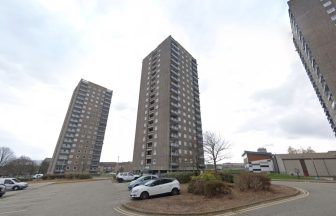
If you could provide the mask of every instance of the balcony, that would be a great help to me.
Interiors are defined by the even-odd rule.
[[[170,76],[173,81],[177,82],[181,81],[179,79],[172,74],[171,76]]]
[[[171,95],[171,98],[175,100],[177,103],[179,100],[179,98],[173,95]]]
[[[177,126],[173,126],[173,124],[170,128],[175,131],[178,131],[179,128]]]
[[[171,133],[170,136],[172,138],[178,139],[178,134],[174,133]]]
[[[179,147],[178,143],[172,142],[170,144],[171,147],[175,147],[178,148]]]
[[[63,143],[62,148],[67,149],[71,149],[71,145],[65,144],[64,145]]]
[[[178,111],[177,111],[173,109],[170,110],[171,114],[174,114],[171,116],[175,116],[175,117],[179,115]]]
[[[176,108],[180,107],[179,106],[179,104],[177,103],[171,102],[171,105]]]
[[[179,156],[179,153],[177,152],[171,152],[171,156]]]
[[[171,84],[171,85],[177,88],[179,88],[180,87],[177,81],[176,84],[172,79]]]

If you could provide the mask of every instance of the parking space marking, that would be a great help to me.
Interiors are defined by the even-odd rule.
[[[16,211],[4,212],[0,213],[0,215],[9,214],[21,212],[27,211],[25,210],[18,210]]]

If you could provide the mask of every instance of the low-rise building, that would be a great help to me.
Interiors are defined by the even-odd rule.
[[[281,173],[293,174],[303,176],[336,176],[336,151],[329,151],[325,153],[317,153],[295,154],[278,154],[274,155],[277,164],[278,170]]]
[[[257,152],[249,151],[245,151],[243,155],[244,159],[245,168],[251,172],[274,172],[286,174],[303,176],[332,177],[336,177],[336,151],[330,151],[323,153],[312,153],[290,154],[273,154],[264,150],[257,149],[259,150]]]
[[[250,171],[251,172],[271,172],[275,171],[274,167],[273,158],[273,154],[269,152],[267,152],[265,148],[259,148],[257,152],[249,151],[244,151],[243,155],[244,159],[245,169]]]

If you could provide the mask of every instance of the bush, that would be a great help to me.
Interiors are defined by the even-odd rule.
[[[234,183],[234,175],[233,175],[229,173],[219,172],[221,173],[218,173],[219,176],[222,181],[229,183]]]
[[[255,191],[262,190],[269,190],[271,183],[271,179],[263,174],[253,173],[242,173],[236,176],[235,182],[237,186],[241,191],[245,191],[250,189],[254,189]]]
[[[191,193],[198,195],[203,195],[207,197],[212,197],[216,196],[221,195],[231,194],[231,189],[228,184],[225,183],[219,180],[208,180],[208,181],[201,179],[194,179],[189,183],[188,188],[188,192]]]
[[[192,179],[195,180],[202,180],[206,181],[213,180],[219,180],[218,174],[217,176],[216,173],[212,171],[204,171],[203,173],[198,176],[193,176]]]
[[[231,194],[231,189],[227,184],[222,181],[218,180],[210,180],[205,183],[204,191],[204,195],[207,197],[212,197],[220,195],[224,195]]]
[[[93,177],[89,174],[73,174],[69,173],[71,174],[48,174],[43,176],[42,179],[45,180],[64,179],[89,179]]]
[[[198,195],[204,195],[205,185],[206,181],[201,179],[194,179],[190,181],[188,187],[188,192],[191,193]]]
[[[194,174],[195,176],[195,173],[193,172],[170,172],[172,173],[167,173],[162,176],[166,177],[170,177],[175,178],[182,184],[190,182],[191,179]]]

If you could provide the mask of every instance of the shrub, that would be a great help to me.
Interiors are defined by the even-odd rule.
[[[245,191],[250,189],[254,189],[255,191],[262,190],[268,190],[270,187],[271,183],[270,181],[271,179],[263,174],[253,173],[242,173],[238,175],[237,174],[235,181],[235,182],[237,186],[241,191]]]
[[[64,179],[89,179],[93,177],[89,174],[73,174],[69,173],[71,174],[48,174],[43,176],[42,179],[45,180]]]
[[[234,175],[233,175],[229,173],[219,172],[221,173],[218,173],[219,176],[222,181],[229,183],[234,183]]]
[[[216,196],[221,195],[231,194],[231,189],[228,184],[219,180],[208,180],[208,181],[201,179],[194,179],[189,183],[188,188],[188,192],[191,193],[198,195],[203,195],[207,197],[212,197]]]
[[[231,194],[231,189],[227,184],[222,181],[218,180],[209,180],[211,181],[207,181],[204,186],[204,195],[207,197],[212,197],[220,195],[224,195]]]
[[[195,180],[205,180],[203,181],[215,180],[219,179],[218,175],[214,174],[216,173],[212,171],[204,171],[203,173],[198,176],[193,176],[192,179]]]
[[[191,193],[198,195],[204,195],[205,185],[206,181],[201,179],[194,179],[190,181],[188,187],[188,192]]]
[[[191,179],[194,174],[195,176],[195,173],[193,172],[170,172],[172,173],[167,173],[162,176],[166,177],[170,177],[175,178],[182,184],[190,182]]]

